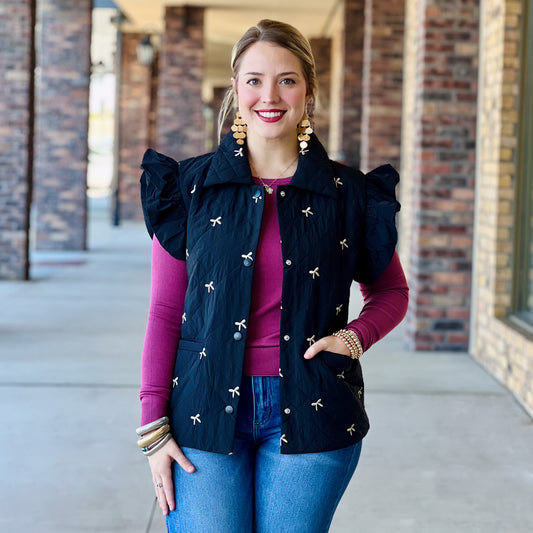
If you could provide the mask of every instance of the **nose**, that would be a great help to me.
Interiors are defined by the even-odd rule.
[[[274,103],[278,101],[279,97],[277,83],[273,82],[271,83],[265,83],[263,87],[262,100],[265,103]]]

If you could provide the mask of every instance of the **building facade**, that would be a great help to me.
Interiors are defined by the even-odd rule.
[[[310,39],[317,59],[318,81],[322,96],[314,113],[315,127],[333,157],[367,170],[387,161],[401,169],[400,252],[411,290],[406,343],[416,351],[468,351],[533,410],[533,41],[532,0],[346,0],[332,3],[327,15],[310,12],[301,28]],[[0,106],[0,157],[5,163],[0,166],[0,278],[23,279],[28,275],[30,234],[35,245],[48,250],[85,248],[86,223],[87,115],[89,85],[91,1],[76,2],[76,10],[63,0],[5,1],[1,6],[0,48],[10,53],[11,60],[0,60],[0,71],[11,89],[2,92]],[[214,18],[222,20],[222,3],[214,2],[212,7],[173,4],[165,7],[155,64],[139,65],[135,50],[146,32],[138,28],[120,27],[116,144],[116,197],[123,219],[138,219],[141,215],[138,193],[138,162],[149,145],[176,158],[187,157],[213,147],[216,128],[214,121],[230,71],[210,80],[209,64],[214,45],[210,41]],[[114,2],[126,13],[134,11],[134,4],[126,0]],[[278,16],[285,21],[300,20],[289,9]],[[239,17],[234,7],[230,17]]]

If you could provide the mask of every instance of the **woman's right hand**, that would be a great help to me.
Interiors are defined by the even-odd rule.
[[[195,468],[185,456],[172,437],[163,447],[152,455],[148,457],[149,465],[151,470],[157,498],[161,509],[164,515],[168,515],[169,511],[173,511],[175,507],[174,491],[171,466],[173,461],[176,461],[183,470],[189,473],[195,472]]]

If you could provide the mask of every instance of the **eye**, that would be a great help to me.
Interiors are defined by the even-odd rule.
[[[280,84],[285,85],[292,85],[296,83],[292,78],[285,78],[280,81]]]
[[[253,86],[259,85],[260,84],[260,80],[256,78],[252,78],[248,80],[247,79],[246,84]]]

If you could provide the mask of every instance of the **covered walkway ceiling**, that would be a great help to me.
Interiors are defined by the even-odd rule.
[[[218,84],[224,80],[229,81],[229,64],[232,46],[247,29],[263,18],[270,18],[284,21],[294,25],[308,37],[318,37],[330,35],[334,18],[342,4],[343,0],[307,0],[303,1],[277,0],[270,1],[258,0],[190,0],[183,2],[160,0],[114,0],[128,19],[128,24],[124,27],[125,31],[147,32],[153,34],[161,34],[164,26],[164,9],[166,5],[183,5],[205,7],[205,42],[206,54],[205,77]]]

